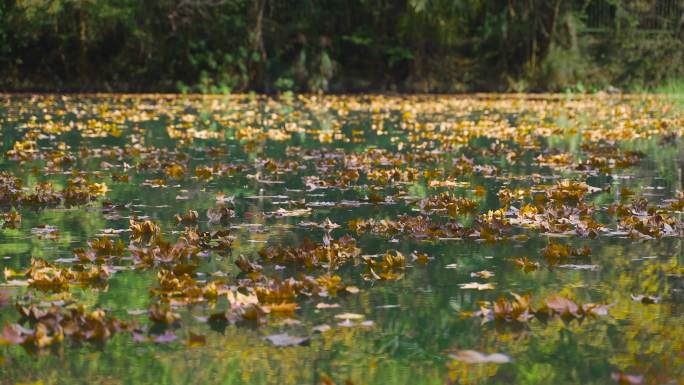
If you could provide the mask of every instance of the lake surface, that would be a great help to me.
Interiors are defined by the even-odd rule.
[[[684,378],[684,269],[682,212],[684,115],[678,101],[651,95],[293,96],[43,95],[0,95],[0,123],[2,127],[0,265],[6,272],[0,283],[0,383],[87,384],[604,384],[608,383],[681,384]]]

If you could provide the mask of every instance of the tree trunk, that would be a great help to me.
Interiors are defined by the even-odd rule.
[[[264,44],[263,37],[263,17],[265,8],[268,0],[254,0],[254,28],[252,32],[251,51],[250,57],[248,60],[252,65],[248,66],[255,68],[252,77],[252,87],[264,91],[268,91],[265,76],[265,69],[264,67],[267,59],[267,55]],[[255,52],[258,56],[259,60],[253,61],[253,55]]]

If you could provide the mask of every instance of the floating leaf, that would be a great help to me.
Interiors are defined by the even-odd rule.
[[[495,288],[494,284],[490,283],[484,283],[484,284],[476,282],[472,282],[468,283],[459,284],[460,289],[467,289],[486,290],[492,290]]]
[[[499,353],[495,353],[487,355],[473,350],[461,350],[449,355],[452,359],[463,362],[469,364],[492,363],[501,364],[513,362],[509,356]]]
[[[270,335],[263,338],[272,343],[273,345],[282,347],[299,345],[303,345],[309,342],[309,337],[300,337],[292,336],[286,333],[281,333],[283,334],[278,334]]]

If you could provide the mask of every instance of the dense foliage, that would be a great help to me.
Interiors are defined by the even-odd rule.
[[[121,0],[4,0],[0,2],[0,88],[8,90],[82,90],[223,92],[252,90],[264,92],[291,91],[429,91],[605,89],[609,86],[638,88],[653,86],[682,76],[684,66],[682,37],[681,0],[528,0],[524,1],[484,0],[170,0],[149,1]]]

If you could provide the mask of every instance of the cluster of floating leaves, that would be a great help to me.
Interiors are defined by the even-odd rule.
[[[31,267],[25,271],[18,272],[5,268],[5,278],[15,285],[32,287],[41,290],[58,292],[67,290],[72,286],[88,286],[92,285],[105,284],[111,273],[107,266],[103,265],[92,265],[88,267],[81,265],[74,268],[56,266],[43,259],[38,259],[34,258],[31,262]]]
[[[350,272],[367,281],[391,285],[421,265],[441,263],[439,257],[417,250],[407,257],[397,249],[362,249],[357,238],[370,237],[379,242],[523,242],[532,237],[553,236],[537,254],[513,258],[513,265],[527,274],[542,268],[590,266],[591,249],[574,243],[599,237],[616,237],[632,242],[684,236],[684,192],[659,201],[621,185],[616,176],[648,160],[645,153],[624,148],[621,144],[645,139],[676,140],[684,134],[684,119],[670,112],[668,100],[655,97],[557,97],[521,98],[490,96],[468,98],[419,96],[407,98],[336,96],[301,96],[293,101],[237,96],[222,98],[152,99],[130,96],[99,99],[103,107],[93,112],[80,97],[1,97],[0,102],[9,113],[0,122],[18,127],[17,138],[3,156],[13,166],[0,173],[0,219],[3,228],[22,229],[22,216],[26,211],[81,206],[100,212],[110,221],[126,220],[129,226],[96,233],[86,247],[73,249],[73,258],[58,260],[33,258],[25,270],[5,269],[5,286],[55,293],[104,288],[112,275],[131,270],[151,271],[148,327],[137,326],[80,305],[61,308],[57,305],[17,304],[22,321],[5,327],[0,341],[40,349],[62,341],[105,341],[117,332],[129,332],[137,342],[172,342],[177,338],[174,330],[188,322],[182,315],[184,307],[201,305],[206,314],[194,318],[218,328],[228,325],[293,325],[303,302],[315,302],[318,309],[334,308],[329,299],[356,295],[360,289],[351,283]],[[512,302],[504,298],[483,303],[472,315],[497,323],[521,323],[558,318],[569,321],[608,315],[607,305],[581,304],[557,294],[533,307],[528,296],[515,294]],[[111,191],[133,186],[148,194],[171,190],[179,203],[197,196],[213,201],[208,207],[178,209],[168,226],[142,205],[112,201]],[[305,230],[308,236],[294,242],[278,242],[262,236],[277,228],[274,223]],[[174,146],[156,146],[144,123],[161,120]],[[508,358],[464,351],[453,356],[463,362],[508,362]],[[282,333],[264,337],[277,346],[302,345],[311,339]],[[201,270],[216,256],[231,259],[237,269],[230,272]],[[372,327],[362,314],[341,313],[339,326]],[[572,149],[549,145],[548,137],[574,136],[581,144]],[[252,186],[253,195],[229,196],[215,186]],[[268,243],[256,251],[238,240],[246,234],[261,236]],[[493,290],[497,282],[461,282],[460,289]],[[57,239],[59,232],[47,225],[35,228],[33,233],[46,239]],[[352,218],[340,226],[324,216],[348,212]],[[280,155],[267,154],[269,144],[286,142]],[[388,146],[352,146],[387,137]],[[73,148],[65,142],[70,135],[78,135],[85,143]],[[485,270],[471,273],[472,278],[493,279],[494,273]],[[634,301],[657,304],[661,298],[641,295]],[[313,148],[300,143],[299,136],[318,144]],[[202,335],[189,334],[189,340],[201,344]],[[371,121],[370,128],[357,129],[361,121]],[[247,202],[260,202],[246,210]]]
[[[588,317],[595,317],[607,315],[609,306],[597,304],[579,304],[572,300],[562,296],[556,295],[543,301],[541,305],[535,308],[530,303],[531,299],[529,295],[520,295],[515,293],[511,293],[514,300],[510,301],[502,297],[492,302],[486,302],[482,304],[480,309],[472,314],[473,317],[478,317],[482,318],[483,323],[490,322],[494,322],[499,325],[504,324],[516,324],[525,323],[534,318],[543,322],[555,317],[559,318],[566,322],[574,320],[582,320]]]
[[[66,205],[74,205],[87,203],[105,195],[108,191],[107,184],[100,182],[90,182],[85,178],[81,176],[74,177],[67,180],[67,186],[58,192],[50,182],[36,183],[32,189],[25,188],[21,179],[14,175],[4,172],[0,172],[0,204],[8,206],[47,207],[56,206],[62,203]]]
[[[49,347],[66,339],[75,343],[86,342],[104,342],[115,333],[124,331],[128,332],[132,330],[132,325],[116,318],[108,316],[104,310],[99,309],[88,311],[82,306],[73,307],[64,309],[54,305],[44,310],[34,305],[26,307],[17,304],[17,309],[22,318],[22,324],[16,324],[5,326],[0,335],[0,344],[19,344],[31,349],[40,349]]]

